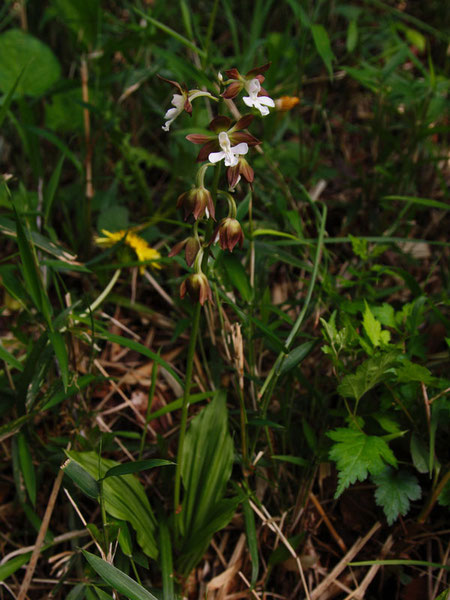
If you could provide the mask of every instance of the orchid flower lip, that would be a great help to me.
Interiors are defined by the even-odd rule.
[[[226,132],[220,132],[218,137],[221,150],[222,151],[210,153],[207,159],[212,163],[216,163],[223,159],[226,167],[232,167],[237,165],[239,161],[238,155],[245,155],[248,151],[248,143],[243,142],[233,147],[231,146],[231,142]]]
[[[275,103],[271,97],[265,96],[258,96],[261,89],[261,85],[259,80],[255,78],[245,83],[245,88],[249,94],[249,96],[244,96],[243,99],[244,103],[248,106],[257,108],[261,113],[262,116],[265,116],[269,114],[269,109],[266,107],[275,107]]]

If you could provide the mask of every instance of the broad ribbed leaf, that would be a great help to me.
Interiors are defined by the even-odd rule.
[[[106,512],[117,519],[128,521],[136,531],[137,541],[148,556],[155,559],[158,555],[158,549],[155,537],[156,525],[156,520],[143,487],[135,476],[130,474],[110,477],[104,480],[102,485]],[[84,452],[66,451],[67,456],[79,464],[98,481],[103,477],[108,470],[120,464],[108,459],[100,459],[95,452]]]
[[[237,507],[237,501],[223,499],[226,486],[231,474],[233,459],[233,442],[229,433],[225,393],[219,392],[210,404],[193,419],[186,435],[183,460],[181,467],[182,479],[185,492],[182,505],[182,523],[184,539],[180,567],[183,572],[189,572],[202,555],[209,543],[213,534],[228,523]]]
[[[84,556],[90,565],[104,581],[114,589],[125,596],[130,600],[158,600],[156,597],[135,581],[117,568],[98,557],[84,550],[82,550]]]

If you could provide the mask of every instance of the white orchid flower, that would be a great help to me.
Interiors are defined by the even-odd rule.
[[[248,144],[244,142],[240,143],[233,147],[232,146],[229,138],[226,132],[223,131],[218,134],[218,139],[221,150],[222,151],[210,153],[207,159],[212,163],[216,163],[223,159],[226,167],[233,167],[237,165],[239,161],[239,156],[247,154],[248,150]]]
[[[171,123],[184,111],[185,100],[183,96],[179,94],[174,94],[172,100],[172,105],[176,108],[169,108],[165,114],[164,119],[168,119],[163,127],[162,125],[162,129],[167,132],[169,131]]]
[[[175,93],[172,98],[171,102],[174,107],[167,110],[164,117],[166,119],[166,123],[161,127],[165,131],[169,131],[171,123],[185,110],[190,116],[192,112],[192,107],[191,102],[198,97],[205,96],[215,101],[219,100],[213,96],[208,92],[196,89],[188,90],[184,83],[180,84],[175,81],[167,79],[159,75],[157,75],[160,79],[169,83],[175,87],[180,93]]]
[[[256,108],[260,111],[262,116],[268,115],[270,111],[268,107],[275,107],[274,100],[267,96],[257,96],[261,90],[261,85],[259,80],[256,78],[245,83],[245,88],[249,95],[243,97],[243,101],[247,106]]]

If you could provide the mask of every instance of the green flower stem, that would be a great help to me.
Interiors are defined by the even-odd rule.
[[[196,176],[196,181],[197,187],[205,187],[204,184],[204,180],[207,168],[213,164],[211,163],[206,163],[202,165],[201,165],[198,170]]]
[[[183,452],[187,423],[189,404],[190,393],[192,378],[195,350],[196,342],[199,328],[201,305],[198,301],[194,308],[193,320],[188,350],[186,372],[183,399],[179,439],[178,446],[176,466],[174,496],[174,505],[176,528],[180,532],[179,521],[181,517],[180,495],[181,485],[181,469],[183,457]]]
[[[215,0],[211,12],[207,30],[206,37],[204,45],[204,49],[205,55],[203,56],[202,67],[205,68],[207,61],[209,57],[209,49],[213,32],[217,14],[218,6],[219,3],[218,0]]]
[[[140,447],[139,451],[138,460],[141,460],[143,454],[147,432],[147,427],[151,419],[151,411],[152,402],[154,395],[156,387],[158,368],[158,364],[155,360],[152,367],[151,380],[151,384],[148,396],[148,401],[147,408],[146,412],[145,425],[142,432],[140,443]],[[160,348],[157,353],[160,357]]]
[[[327,211],[327,207],[324,205],[321,217],[321,221],[312,275],[304,305],[285,343],[284,349],[280,352],[261,389],[259,395],[261,399],[264,398],[262,402],[262,416],[265,417],[273,390],[280,375],[281,368],[295,338],[302,324],[305,317],[311,300],[317,277],[324,243],[325,227]]]
[[[218,190],[216,195],[220,195],[227,199],[228,205],[228,218],[232,218],[235,219],[237,214],[237,210],[235,201],[233,196],[229,193],[223,190]]]

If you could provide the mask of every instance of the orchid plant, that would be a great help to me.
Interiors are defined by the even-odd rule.
[[[173,256],[184,249],[188,266],[194,266],[194,271],[183,282],[179,291],[182,298],[188,293],[192,301],[201,305],[212,298],[209,283],[204,271],[211,245],[218,242],[220,247],[231,252],[238,243],[241,248],[245,239],[242,228],[236,217],[236,204],[232,194],[242,178],[252,187],[254,172],[246,158],[250,148],[259,145],[260,141],[247,131],[254,118],[253,114],[246,114],[233,123],[232,119],[223,115],[216,116],[208,125],[209,134],[195,133],[185,136],[188,141],[201,146],[196,161],[202,163],[197,172],[195,186],[178,197],[177,207],[183,209],[185,220],[193,218],[193,234],[175,246],[168,256]],[[242,99],[246,106],[257,109],[262,117],[269,114],[269,108],[275,107],[275,102],[261,85],[265,79],[264,74],[270,66],[270,62],[251,70],[242,76],[236,68],[225,70],[226,80],[219,72],[218,79],[219,83],[224,89],[218,99],[208,92],[195,89],[189,91],[185,84],[159,77],[176,88],[177,92],[172,97],[172,107],[166,112],[163,130],[168,132],[174,120],[184,112],[192,115],[192,100],[202,96],[218,102],[221,98],[230,101],[234,99],[242,92],[246,92]],[[215,207],[214,202],[218,196],[226,197],[228,204],[228,216],[220,221],[214,232],[209,226],[209,240],[199,236],[199,221],[203,219],[215,220]],[[228,192],[215,189],[212,194],[205,186],[204,179],[208,168],[218,168],[222,160],[227,170]]]
[[[227,116],[219,115],[212,119],[208,126],[209,133],[193,133],[186,136],[187,141],[201,146],[197,158],[199,165],[193,187],[178,197],[177,206],[184,211],[185,220],[193,220],[192,233],[172,248],[168,256],[173,256],[184,250],[187,265],[194,270],[181,282],[180,297],[189,296],[194,305],[187,360],[175,478],[174,495],[175,529],[180,532],[182,527],[179,521],[181,509],[181,466],[183,462],[183,449],[188,416],[189,398],[196,341],[198,335],[201,309],[207,301],[212,303],[213,297],[206,270],[212,245],[218,243],[222,250],[232,252],[237,245],[242,248],[244,241],[244,232],[237,218],[237,211],[234,193],[242,177],[252,188],[254,173],[246,158],[250,148],[259,145],[260,141],[246,130],[254,120],[253,114],[246,114],[235,122]],[[243,90],[249,95],[243,97],[244,105],[257,109],[261,116],[266,116],[275,104],[261,85],[264,80],[264,72],[270,67],[270,63],[249,71],[244,77],[235,69],[226,71],[227,81],[219,73],[218,82],[224,89],[219,99],[201,90],[188,90],[186,85],[162,78],[177,89],[172,99],[173,107],[165,113],[166,122],[162,129],[168,131],[171,124],[184,111],[192,115],[191,101],[202,95],[217,101],[224,99],[230,103]],[[216,215],[215,201],[224,197],[228,204],[228,214],[213,228]],[[222,160],[227,170],[228,191],[218,189]],[[209,168],[216,170],[211,191],[205,186],[205,174]],[[199,225],[206,220],[203,235],[199,233]]]

